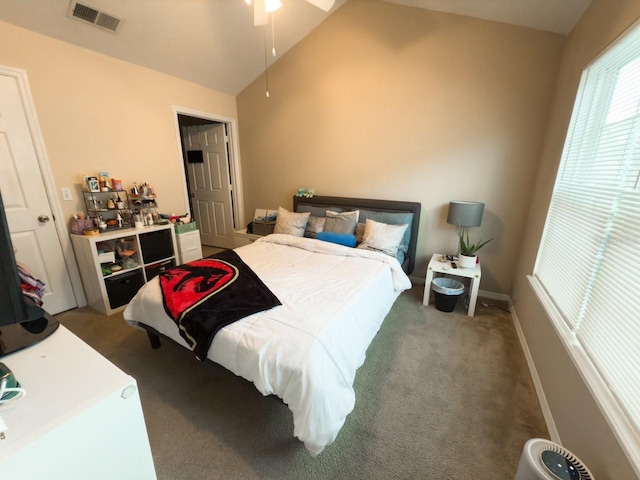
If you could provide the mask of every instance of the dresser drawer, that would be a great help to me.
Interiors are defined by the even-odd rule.
[[[185,233],[176,235],[177,242],[179,250],[187,250],[197,246],[201,245],[199,230],[189,232]]]

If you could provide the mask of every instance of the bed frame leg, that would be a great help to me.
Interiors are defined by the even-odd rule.
[[[159,336],[149,331],[147,331],[147,333],[152,349],[156,349],[160,347],[161,344]]]

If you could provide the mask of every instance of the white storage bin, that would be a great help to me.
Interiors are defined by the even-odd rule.
[[[195,230],[189,232],[177,234],[176,236],[178,248],[179,262],[181,264],[200,259],[203,257],[202,249],[199,230]]]

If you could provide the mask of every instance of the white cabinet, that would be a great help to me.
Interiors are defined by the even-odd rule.
[[[202,248],[199,230],[196,230],[188,232],[176,234],[179,264],[182,264],[203,258]]]
[[[0,415],[8,428],[5,438],[0,441],[0,470],[2,479],[39,480],[87,479],[96,480],[131,479],[154,480],[156,476],[136,380],[123,372],[61,325],[50,337],[35,345],[0,358],[10,368],[27,393],[24,397],[0,407]]]
[[[103,233],[95,236],[71,235],[71,237],[88,303],[91,307],[107,315],[123,310],[141,286],[162,271],[176,265],[176,240],[172,224],[147,226],[140,229],[125,229],[110,233]]]

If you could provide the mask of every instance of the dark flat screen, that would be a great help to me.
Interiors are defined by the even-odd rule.
[[[53,333],[59,327],[59,321],[50,315],[45,313],[43,317],[32,321],[25,322],[7,325],[0,327],[0,357],[22,349],[43,340]]]
[[[544,466],[556,477],[561,480],[579,480],[581,476],[579,472],[571,461],[558,453],[550,450],[546,450],[542,452],[541,456]]]

